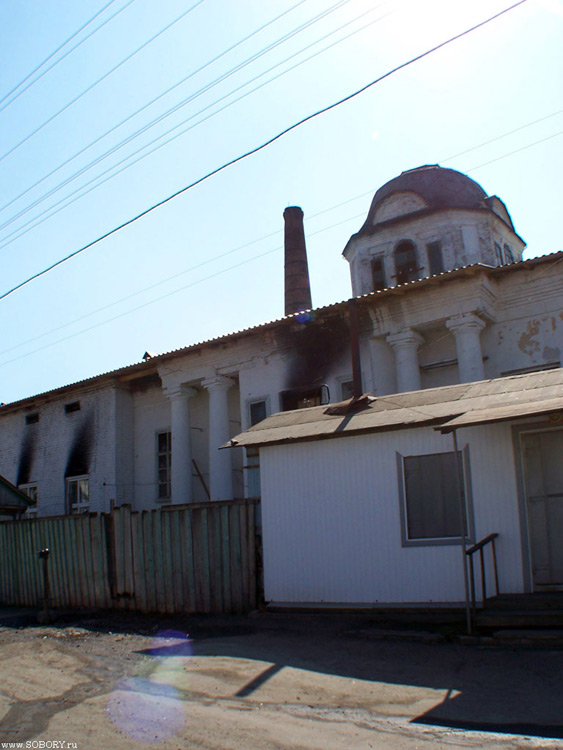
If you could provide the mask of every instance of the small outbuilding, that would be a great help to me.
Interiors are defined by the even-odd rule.
[[[228,444],[260,449],[265,600],[279,605],[303,606],[456,605],[466,601],[466,550],[483,540],[495,540],[498,585],[502,593],[528,593],[563,589],[563,369],[559,369],[377,397],[368,395],[341,403],[275,414],[237,436]],[[492,544],[484,545],[485,580],[489,592],[495,588]],[[477,572],[477,600],[482,596]]]

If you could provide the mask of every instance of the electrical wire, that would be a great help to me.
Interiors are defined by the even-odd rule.
[[[124,302],[146,292],[163,285],[179,277],[222,259],[258,243],[278,235],[279,229],[200,262],[166,277],[152,284],[78,317],[55,328],[41,333],[33,337],[8,348],[0,351],[0,356],[52,334],[67,327]],[[358,196],[342,201],[334,205],[308,216],[308,220],[312,220],[320,216],[337,209],[369,194],[373,194],[373,190]],[[339,223],[308,233],[310,237],[338,226],[344,222]],[[347,222],[362,216],[362,214],[358,214],[345,220]]]
[[[120,142],[71,175],[0,225],[0,230],[5,228],[66,186],[140,136],[185,106],[272,50],[344,5],[351,0],[338,0],[338,2],[329,8],[256,53],[230,70],[204,86],[128,136]],[[82,190],[113,169],[165,137],[186,122],[211,108],[248,84],[245,83],[201,110],[148,143],[109,168],[78,189]],[[47,212],[61,203],[60,201],[48,207]],[[271,69],[259,75],[265,75]],[[71,196],[66,195],[63,201]]]
[[[178,138],[197,127],[236,103],[312,59],[367,28],[386,16],[381,16],[341,38],[239,96],[161,143],[162,139],[199,115],[205,112],[278,67],[368,14],[372,13],[378,6],[349,21],[259,74],[213,102],[134,151],[78,188],[0,239],[0,251],[4,248],[58,213],[120,174]],[[69,178],[58,187],[53,188],[45,197],[49,197],[91,167],[95,163],[91,163]],[[4,228],[29,210],[25,209],[12,219],[0,225],[0,229]],[[118,150],[118,146],[99,157],[95,162],[100,162],[113,151]],[[40,203],[44,199],[38,199],[30,208]],[[155,144],[159,144],[144,153],[141,153]]]
[[[89,327],[73,333],[36,349],[1,363],[0,368],[26,357],[90,331],[145,308],[195,286],[202,282],[207,281],[274,253],[283,250],[283,245],[278,246],[228,267],[219,270],[207,276],[184,285],[158,297],[147,301],[133,308],[124,311],[112,317],[96,323]],[[310,233],[309,237],[328,231],[363,216],[363,214],[358,214],[331,225]],[[51,333],[110,307],[128,298],[119,301],[81,317],[47,333]],[[205,262],[193,267],[194,269],[206,264]],[[49,334],[42,334],[42,337]],[[230,253],[226,253],[219,258]]]
[[[0,208],[1,212],[73,161],[116,130],[196,75],[234,50],[286,15],[309,0],[300,0],[296,4],[261,26],[229,47],[183,78],[139,108],[70,157]]]
[[[203,3],[206,0],[198,0],[195,4],[187,10],[182,13],[175,19],[164,27],[123,59],[98,79],[81,92],[65,105],[6,152],[0,156],[0,162],[19,148],[82,98],[143,50],[177,23]]]
[[[13,88],[0,98],[0,104],[2,104],[23,85],[51,59],[76,37],[76,36],[86,28],[100,15],[110,6],[116,1],[111,0],[103,7],[52,52],[40,63],[17,84]],[[6,106],[6,107],[19,96],[23,91],[15,96]],[[40,79],[40,75],[29,85],[31,86]],[[54,64],[56,65],[64,58],[62,57]],[[0,106],[0,111],[5,108]]]
[[[40,74],[40,75],[21,90],[9,101],[0,108],[0,112],[6,108],[17,98],[33,85],[63,60],[67,57],[102,28],[110,22],[132,4],[136,0],[128,0],[125,5],[104,21],[95,29],[88,34],[73,47],[69,50]]]
[[[358,96],[362,93],[401,70],[415,63],[463,37],[501,17],[510,11],[524,4],[528,0],[517,0],[519,1],[473,26],[436,45],[430,49],[399,65],[348,95],[327,106],[308,115],[289,126],[261,144],[217,167],[191,183],[178,190],[93,240],[42,270],[34,274],[0,295],[0,300],[5,298],[14,292],[92,247],[141,219],[145,216],[217,174],[245,159],[263,150],[284,136],[306,123],[336,108]]]

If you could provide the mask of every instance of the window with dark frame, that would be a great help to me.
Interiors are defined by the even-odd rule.
[[[249,404],[249,408],[250,426],[257,424],[267,418],[267,410],[266,399],[254,401]]]
[[[462,530],[458,484],[458,468],[454,452],[446,452],[403,457],[404,496],[405,512],[405,541],[441,540],[448,539],[455,540],[461,538]],[[464,487],[462,482],[462,491],[466,515],[465,528],[467,529],[467,512]],[[463,458],[460,452],[459,457],[463,468]]]
[[[372,259],[371,263],[372,283],[373,291],[377,291],[382,290],[386,288],[386,283],[383,259],[382,257]]]
[[[416,253],[416,249],[414,243],[410,241],[402,241],[397,246],[394,251],[396,278],[397,284],[409,282],[417,279],[419,270]]]
[[[171,468],[172,456],[171,435],[171,431],[157,432],[157,470],[158,500],[165,500],[171,498]]]
[[[506,242],[503,249],[504,251],[505,262],[508,263],[513,263],[515,260],[514,255],[510,246]]]
[[[438,241],[429,243],[426,247],[427,251],[430,275],[440,274],[444,271],[444,267],[441,243]]]

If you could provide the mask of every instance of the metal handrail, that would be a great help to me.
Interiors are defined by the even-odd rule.
[[[493,567],[495,588],[495,595],[498,596],[499,592],[498,576],[495,539],[500,535],[496,532],[490,534],[466,550],[466,554],[469,560],[470,584],[471,592],[471,603],[474,613],[476,608],[475,583],[473,556],[476,552],[479,552],[481,575],[481,584],[483,607],[487,598],[485,568],[484,553],[483,551],[485,546],[490,543],[492,550]]]

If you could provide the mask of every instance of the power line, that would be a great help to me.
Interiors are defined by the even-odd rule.
[[[470,172],[483,167],[512,155],[528,149],[534,146],[549,140],[563,134],[563,130],[556,133],[534,142],[521,147],[505,154],[483,163],[475,166],[468,170],[466,170]]]
[[[41,224],[68,207],[102,185],[138,162],[142,159],[151,154],[163,146],[166,145],[176,138],[185,133],[192,128],[195,127],[227,107],[223,107],[184,131],[178,134],[159,146],[156,147],[146,154],[143,155],[129,164],[126,165],[116,172],[110,175],[100,182],[85,190],[71,200],[67,201],[69,196],[67,196],[57,203],[53,205],[40,214],[5,237],[3,244],[0,244],[0,251],[4,248]],[[446,163],[461,155],[469,153],[515,133],[533,125],[546,120],[561,113],[563,110],[560,110],[525,124],[517,128],[499,135],[494,138],[483,142],[452,156],[439,160],[438,163]],[[537,140],[525,145],[515,151],[509,152],[496,158],[494,161],[499,160],[518,152],[532,147],[561,134],[560,132],[541,139]],[[123,160],[92,180],[78,190],[83,190],[83,188],[95,182],[102,176],[129,159],[132,155]],[[364,196],[369,194],[369,191],[352,198],[344,202],[350,202]],[[479,165],[471,169],[465,169],[466,173],[492,162],[488,162],[485,164]],[[239,97],[230,103],[238,102],[243,97]],[[54,211],[51,210],[62,203],[65,203]],[[297,66],[293,66],[279,75],[281,75]],[[143,150],[146,146],[133,153],[133,155]],[[79,191],[77,190],[70,195],[74,195]],[[275,79],[271,79],[262,86],[268,83]],[[253,92],[248,92],[244,96]],[[154,142],[159,141],[156,138]],[[251,91],[256,91],[256,88]]]
[[[258,243],[278,235],[281,231],[278,229],[267,234],[200,262],[194,265],[170,275],[156,282],[83,315],[47,331],[41,333],[16,345],[0,351],[0,356],[33,342],[92,316],[150,290],[154,289],[179,277],[222,259]],[[332,211],[369,194],[373,194],[373,189],[365,193],[343,201],[308,216],[308,220],[314,219],[324,214]],[[362,216],[362,213],[333,225],[308,233],[308,237],[310,237]]]
[[[563,110],[558,110],[554,112],[530,122],[524,124],[510,131],[483,142],[478,145],[457,153],[442,160],[440,163],[445,163],[454,159],[460,156],[462,156],[486,145],[488,145],[510,135],[514,134],[526,128],[544,121],[560,114],[563,113]],[[528,145],[534,145],[540,141]]]
[[[9,101],[0,108],[0,112],[6,108],[16,99],[39,80],[47,73],[73,52],[102,28],[110,22],[132,4],[136,0],[129,0],[126,4],[92,31],[79,41],[76,45],[66,52],[58,59],[47,68],[38,76],[20,91]]]
[[[511,10],[524,4],[528,0],[519,0],[518,2],[424,52],[399,65],[348,95],[333,103],[307,116],[287,127],[263,143],[214,169],[196,180],[134,216],[39,272],[35,273],[27,279],[0,295],[0,300],[5,298],[19,289],[83,252],[137,221],[158,208],[217,174],[252,155],[261,151],[284,136],[306,123],[356,97],[365,91],[399,71],[415,63],[442,48],[497,19]]]
[[[261,26],[220,53],[167,89],[132,113],[63,162],[58,166],[0,208],[1,212],[67,165],[120,127],[170,93],[184,83],[253,37],[304,3],[309,0],[298,0],[300,1],[274,18]]]
[[[37,353],[45,349],[68,340],[138,311],[195,286],[200,283],[213,279],[223,274],[283,249],[282,244],[278,246],[228,267],[219,270],[207,276],[189,283],[160,296],[124,311],[112,317],[94,324],[86,328],[63,337],[38,348],[1,363],[0,368],[26,357]],[[46,334],[42,334],[42,337],[97,313],[129,298],[129,296],[116,302],[99,309],[91,313],[50,331]],[[364,215],[359,214],[313,232],[308,235],[310,237],[332,229]],[[188,270],[194,270],[206,263],[204,262]],[[264,237],[267,238],[280,232],[276,232]],[[219,258],[229,254],[235,251],[229,251]],[[16,347],[4,351],[11,351]],[[249,246],[252,242],[242,247]]]
[[[65,105],[6,152],[0,156],[0,162],[15,151],[72,106],[84,96],[105,80],[164,33],[190,13],[206,0],[198,0],[195,4],[164,27],[141,45],[98,79],[81,92]]]
[[[35,336],[6,349],[0,351],[1,356],[77,323],[110,308],[160,286],[193,271],[222,259],[253,245],[277,235],[280,230],[274,231],[205,260],[195,265],[182,270],[145,287],[65,323]],[[509,135],[561,113],[563,109],[525,124],[503,134],[495,137],[440,161],[438,163],[444,163],[462,155],[469,153]],[[373,194],[376,187],[351,197],[308,216],[309,221],[362,198]],[[340,222],[313,232],[309,232],[307,236],[310,237],[363,216],[363,214],[357,214]],[[499,160],[563,133],[561,132],[527,145],[522,148],[502,155],[493,161]],[[237,267],[242,264],[238,264],[227,269],[223,269],[222,273]],[[196,284],[213,277],[215,275],[198,280]],[[263,253],[247,261],[249,262],[254,259],[263,257]],[[34,354],[37,350],[22,355],[23,357]],[[470,172],[486,164],[482,164],[466,172]],[[152,301],[159,301],[163,297],[159,297]],[[50,346],[60,342],[58,341],[46,346]],[[111,318],[105,323],[115,319]],[[181,290],[187,288],[182,286]]]
[[[70,36],[51,53],[28,74],[17,84],[0,99],[0,105],[22,86],[51,59],[77,36],[81,32],[86,28],[111,5],[116,1],[111,0],[106,4],[100,10]],[[5,107],[9,106],[23,91],[17,94]],[[42,77],[38,76],[30,85],[31,86]],[[58,64],[63,58],[62,56],[54,65]],[[5,108],[3,106],[0,111]]]
[[[336,4],[281,37],[233,68],[191,94],[187,97],[134,132],[67,178],[0,225],[0,230],[5,228],[47,199],[134,140],[197,98],[210,90],[250,64],[344,5],[351,0],[339,0]],[[204,112],[261,76],[257,76],[214,102],[154,139],[92,179],[77,190],[82,190],[106,174],[151,145],[157,142],[186,122]],[[47,212],[61,203],[60,201],[48,207]],[[32,221],[43,215],[39,214]],[[266,75],[267,71],[259,75]],[[67,195],[63,201],[71,196]],[[24,223],[16,232],[25,225]]]
[[[249,80],[192,115],[131,153],[46,209],[2,238],[0,242],[0,251],[28,232],[112,179],[181,136],[210,119],[234,104],[329,49],[383,18],[380,17],[327,46],[243,94],[146,152],[141,153],[160,141],[186,123],[218,104],[265,75],[337,32],[375,10],[376,6],[337,28]],[[44,198],[49,197],[93,166],[121,147],[118,145],[83,168],[46,194]],[[27,209],[23,210],[12,219],[0,225],[0,229],[4,228],[43,200],[39,199]],[[133,134],[126,140],[132,140],[137,134]]]

